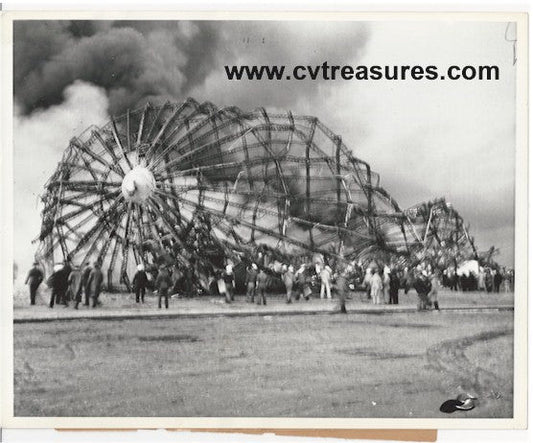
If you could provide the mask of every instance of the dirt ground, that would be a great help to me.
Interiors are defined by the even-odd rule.
[[[417,313],[235,317],[100,321],[90,319],[62,322],[15,324],[15,416],[288,416],[311,417],[437,417],[441,418],[512,417],[513,385],[513,312],[423,312]],[[439,413],[440,403],[465,391],[479,397],[479,405],[471,412]]]

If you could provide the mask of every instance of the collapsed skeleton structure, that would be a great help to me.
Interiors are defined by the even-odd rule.
[[[270,113],[261,108],[248,113],[235,107],[220,108],[188,98],[185,102],[145,107],[114,119],[101,128],[91,127],[70,142],[56,170],[45,186],[38,257],[48,269],[56,262],[68,260],[75,265],[99,261],[106,276],[108,289],[128,288],[137,264],[155,264],[163,260],[185,267],[195,263],[196,274],[208,274],[223,266],[225,258],[240,260],[253,257],[258,247],[274,250],[288,260],[317,253],[350,260],[365,260],[379,255],[408,261],[432,258],[447,266],[451,258],[476,255],[474,244],[459,214],[442,200],[403,211],[379,183],[379,176],[363,161],[353,156],[341,139],[315,118],[284,113]]]

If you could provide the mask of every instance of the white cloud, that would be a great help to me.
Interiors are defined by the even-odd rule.
[[[87,83],[77,81],[65,89],[63,103],[43,111],[37,111],[28,116],[14,115],[14,197],[15,205],[14,209],[15,243],[14,258],[20,269],[19,277],[25,278],[25,273],[33,258],[37,245],[30,242],[40,233],[40,212],[41,208],[39,197],[47,180],[54,171],[71,138],[81,133],[84,129],[92,124],[100,125],[108,119],[107,109],[108,101],[103,90]]]

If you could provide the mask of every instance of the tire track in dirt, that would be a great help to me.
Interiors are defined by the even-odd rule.
[[[431,347],[427,351],[427,357],[430,367],[442,375],[440,380],[445,391],[449,394],[467,392],[479,398],[501,398],[498,388],[504,384],[503,378],[492,372],[471,362],[465,354],[465,349],[478,342],[491,340],[513,334],[513,329],[505,329],[485,332],[471,336],[445,341]]]

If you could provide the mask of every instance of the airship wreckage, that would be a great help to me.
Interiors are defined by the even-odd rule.
[[[46,184],[43,196],[42,225],[37,256],[48,270],[56,262],[67,260],[78,266],[88,262],[100,262],[109,289],[127,288],[138,264],[155,265],[163,261],[194,269],[193,277],[198,285],[204,276],[224,266],[226,260],[250,263],[259,250],[269,251],[285,263],[320,253],[334,260],[356,260],[360,262],[377,259],[409,264],[425,260],[443,268],[477,256],[476,246],[463,219],[451,205],[442,199],[403,210],[380,185],[380,178],[367,163],[355,157],[343,141],[316,118],[285,113],[270,113],[261,108],[248,113],[236,107],[218,108],[212,104],[189,99],[184,102],[145,107],[113,119],[102,127],[91,127],[70,142],[56,170]]]

